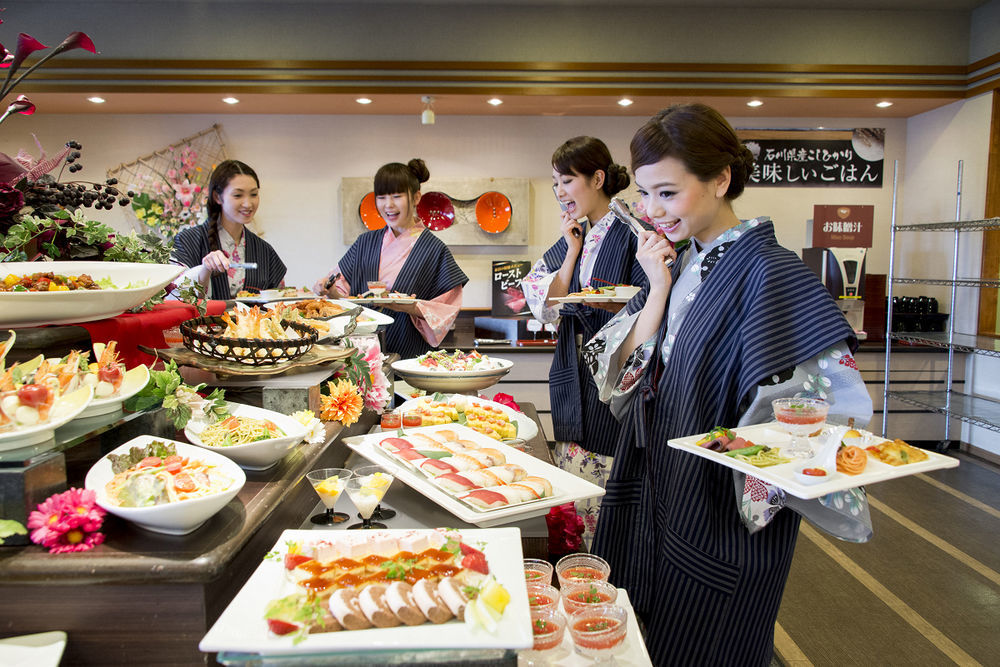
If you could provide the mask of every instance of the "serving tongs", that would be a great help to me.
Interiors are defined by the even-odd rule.
[[[619,198],[613,197],[609,204],[609,208],[620,221],[625,224],[638,240],[640,237],[640,232],[651,232],[660,236],[663,236],[650,225],[634,216],[630,211],[627,204]],[[665,266],[669,268],[673,265],[674,259],[668,256],[664,261]]]

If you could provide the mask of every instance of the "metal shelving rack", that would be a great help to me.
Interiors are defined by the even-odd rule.
[[[894,168],[894,177],[888,291],[883,422],[883,434],[887,433],[888,405],[890,398],[945,415],[944,436],[937,449],[944,450],[950,443],[950,421],[952,417],[964,422],[995,431],[1000,432],[1000,401],[973,396],[952,390],[954,355],[955,351],[1000,357],[1000,338],[955,332],[955,308],[958,288],[995,289],[1000,288],[1000,281],[958,279],[959,244],[962,232],[1000,230],[1000,218],[969,221],[960,221],[961,203],[962,165],[960,160],[958,167],[956,221],[905,225],[896,225],[896,172],[898,165]],[[947,333],[930,333],[896,332],[892,330],[893,316],[892,298],[894,284],[914,284],[945,285],[951,287],[950,310]],[[953,231],[953,262],[951,279],[916,279],[895,276],[895,242],[897,232],[942,232]],[[890,386],[891,341],[899,341],[921,344],[948,349],[947,383],[944,391],[891,391]]]

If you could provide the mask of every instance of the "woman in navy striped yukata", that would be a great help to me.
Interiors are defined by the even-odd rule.
[[[172,263],[187,266],[188,270],[177,279],[178,286],[185,281],[197,282],[206,287],[209,299],[231,300],[241,290],[259,291],[281,287],[287,268],[271,245],[245,227],[253,222],[259,203],[259,179],[251,166],[236,160],[225,160],[217,165],[209,178],[208,216],[205,222],[183,230],[175,237],[170,259]],[[245,263],[255,263],[257,267],[245,268]]]
[[[543,323],[559,320],[558,341],[548,378],[555,441],[555,458],[560,467],[601,486],[605,484],[621,426],[607,407],[600,402],[598,390],[587,368],[579,361],[579,347],[609,321],[622,304],[587,305],[558,303],[551,300],[588,287],[597,288],[621,284],[646,285],[645,275],[635,257],[638,244],[628,228],[609,211],[610,198],[630,185],[625,167],[614,163],[605,142],[593,137],[579,136],[564,142],[552,155],[552,175],[554,192],[563,210],[560,223],[561,238],[545,253],[521,284],[532,315]],[[584,541],[590,545],[598,519],[599,499],[575,503],[584,523]],[[590,222],[589,230],[579,223],[583,218]]]
[[[796,255],[778,244],[769,218],[738,219],[732,207],[752,172],[754,159],[719,112],[698,103],[662,110],[637,131],[631,143],[632,165],[646,214],[667,237],[643,232],[636,257],[649,278],[649,285],[585,346],[584,357],[605,399],[626,427],[617,449],[593,549],[612,564],[611,581],[626,588],[647,627],[647,642],[654,664],[768,665],[773,654],[773,630],[802,515],[845,540],[866,541],[872,534],[864,490],[856,489],[813,501],[798,501],[774,487],[702,458],[668,447],[668,439],[706,432],[717,425],[730,427],[771,421],[771,399],[786,396],[821,396],[832,404],[828,421],[867,423],[873,408],[852,356],[858,340],[828,292]],[[666,240],[691,242],[677,253]]]
[[[392,163],[382,166],[375,175],[374,186],[377,210],[387,224],[386,228],[364,232],[348,250],[337,265],[312,288],[316,293],[338,298],[366,293],[369,282],[380,281],[391,291],[416,295],[417,302],[386,305],[387,309],[395,311],[394,322],[387,327],[384,353],[397,353],[403,358],[416,357],[438,346],[453,324],[461,308],[463,287],[469,279],[455,261],[448,247],[423,224],[417,214],[417,204],[420,198],[420,184],[428,180],[429,172],[423,160],[413,159],[406,164]]]

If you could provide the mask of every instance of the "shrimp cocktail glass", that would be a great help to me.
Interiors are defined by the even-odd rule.
[[[791,437],[791,446],[783,451],[784,454],[795,457],[812,457],[813,451],[806,437],[822,429],[829,411],[830,405],[822,399],[810,398],[782,398],[771,401],[776,421]]]
[[[339,468],[327,468],[312,471],[306,475],[307,479],[316,491],[325,507],[325,512],[310,517],[311,522],[318,525],[332,525],[346,521],[349,517],[348,513],[334,511],[337,501],[346,487],[347,480],[354,474],[351,470]]]
[[[372,516],[394,479],[388,471],[380,466],[364,466],[354,469],[354,476],[348,479],[346,487],[347,494],[357,508],[362,519],[362,523],[350,525],[349,529],[387,528],[385,524],[372,522]]]

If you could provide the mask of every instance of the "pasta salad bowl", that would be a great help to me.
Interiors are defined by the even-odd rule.
[[[227,402],[227,409],[233,421],[222,420],[214,425],[190,421],[184,432],[186,437],[192,444],[228,458],[244,469],[255,471],[268,469],[276,464],[308,436],[308,431],[302,423],[291,417],[277,412],[239,403]],[[261,422],[270,422],[277,430],[271,428]]]

